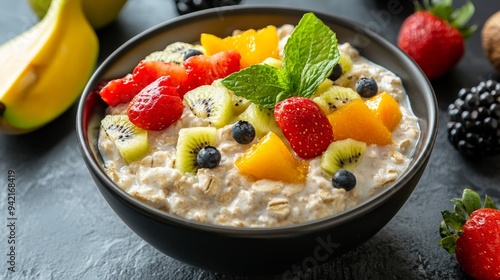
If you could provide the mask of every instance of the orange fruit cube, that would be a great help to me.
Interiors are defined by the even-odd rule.
[[[268,57],[279,58],[279,52],[278,47],[279,37],[275,26],[271,25],[259,30],[249,29],[237,35],[229,36],[224,38],[220,38],[212,34],[202,33],[200,40],[201,44],[204,48],[207,55],[212,55],[221,51],[234,50],[238,51],[240,53],[241,57],[240,63],[242,68],[255,64],[263,62]]]
[[[340,140],[350,138],[370,144],[382,145],[391,144],[392,142],[391,133],[384,124],[370,108],[365,103],[362,99],[354,99],[330,114],[328,118],[332,126],[333,134],[335,140]]]
[[[383,92],[371,98],[365,102],[370,109],[374,111],[378,118],[382,121],[389,131],[393,131],[400,121],[402,117],[402,114],[400,109],[399,104],[389,93]]]
[[[281,139],[273,132],[269,132],[257,143],[252,146],[236,159],[235,164],[241,173],[253,176],[257,179],[267,179],[292,183],[304,182],[307,174],[308,166],[307,162],[296,159]]]

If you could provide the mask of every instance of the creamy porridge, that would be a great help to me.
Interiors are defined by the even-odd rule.
[[[197,117],[185,102],[181,118],[164,130],[147,132],[149,146],[147,155],[137,160],[127,163],[119,152],[113,140],[101,129],[98,145],[108,176],[121,188],[135,198],[156,208],[186,219],[212,224],[240,227],[269,227],[301,223],[330,216],[353,207],[364,201],[385,188],[397,179],[407,168],[420,135],[418,120],[411,111],[410,105],[399,78],[388,70],[372,63],[361,57],[353,47],[346,42],[338,46],[342,54],[349,56],[353,64],[350,70],[332,83],[336,85],[355,89],[355,83],[361,77],[372,77],[378,85],[378,92],[387,92],[398,102],[402,117],[391,133],[392,143],[385,145],[368,144],[360,163],[349,170],[356,176],[356,187],[350,190],[332,187],[332,175],[321,169],[321,156],[304,160],[308,166],[306,177],[303,182],[289,183],[267,179],[260,179],[241,173],[235,164],[236,159],[260,140],[258,136],[250,144],[239,144],[233,139],[231,132],[234,121],[217,128],[215,146],[221,155],[221,162],[214,168],[200,168],[194,173],[183,173],[175,166],[177,141],[182,128],[211,126],[207,119]],[[278,29],[280,55],[283,56],[283,47],[293,27],[288,25]],[[126,114],[129,103],[123,103],[108,108],[107,113],[113,115]],[[216,81],[213,86],[222,86]],[[281,134],[284,143],[288,143]]]

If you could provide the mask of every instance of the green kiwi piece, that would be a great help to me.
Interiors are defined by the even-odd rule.
[[[192,127],[188,128],[184,128],[179,131],[179,135],[176,150],[175,168],[179,170],[182,173],[196,173],[199,167],[197,160],[197,153],[203,148],[207,146],[215,146],[217,134],[217,129],[213,127]]]
[[[243,120],[247,121],[253,125],[255,129],[256,135],[257,138],[261,138],[271,131],[275,132],[279,136],[283,135],[281,130],[277,124],[274,118],[274,112],[272,109],[268,109],[260,108],[257,104],[251,103],[246,110],[237,117],[238,120]]]
[[[231,97],[233,115],[238,115],[242,113],[243,111],[247,109],[251,102],[245,98],[237,95],[235,94],[230,90],[226,88],[222,85],[221,80],[215,80],[212,84],[211,86],[222,87],[224,88],[230,93]]]
[[[149,147],[148,135],[147,131],[140,128],[131,123],[127,115],[108,115],[101,121],[101,125],[109,139],[113,141],[124,160],[127,164],[140,159],[148,153]]]
[[[179,64],[183,64],[186,53],[191,50],[197,50],[204,53],[204,48],[200,45],[195,45],[187,43],[181,42],[175,42],[170,44],[163,50],[154,52],[146,56],[145,60],[150,60],[166,62],[170,62]]]
[[[332,175],[339,169],[345,169],[350,171],[360,163],[366,150],[367,146],[365,142],[363,142],[348,138],[349,139],[340,140],[332,142],[327,149],[323,154],[321,158],[321,168],[328,173]]]
[[[340,56],[338,63],[342,68],[343,75],[350,72],[352,69],[352,61],[350,57],[347,53],[340,51],[339,50]]]
[[[204,85],[190,91],[184,95],[184,100],[193,113],[195,115],[199,118],[207,119],[211,125],[217,128],[220,128],[229,123],[229,122],[233,116],[233,100],[232,93],[227,89],[225,87],[213,85]]]
[[[357,92],[350,88],[332,85],[329,89],[325,91],[321,94],[313,99],[327,115],[331,113],[343,105],[352,100],[357,98],[361,98]]]

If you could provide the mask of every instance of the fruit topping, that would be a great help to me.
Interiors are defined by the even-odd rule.
[[[366,143],[352,139],[348,138],[343,140],[335,141],[330,144],[327,149],[323,154],[321,158],[321,168],[327,172],[331,175],[336,173],[340,169],[352,170],[354,167],[358,166],[362,159],[367,147]]]
[[[210,56],[202,55],[190,56],[184,63],[185,70],[187,74],[187,91],[203,85],[211,85],[216,79],[221,79],[231,74],[240,70],[240,55],[237,51],[231,50],[219,52]]]
[[[189,50],[184,54],[183,59],[186,60],[189,58],[193,56],[202,55],[203,55],[203,52],[197,49],[191,49]]]
[[[338,63],[333,67],[331,75],[329,77],[330,80],[335,81],[341,77],[343,73],[343,70],[340,64]]]
[[[196,158],[199,168],[210,168],[208,169],[215,168],[220,163],[221,159],[221,153],[215,147],[211,146],[204,146],[198,153]]]
[[[237,142],[241,144],[248,144],[252,142],[255,138],[256,133],[254,128],[252,124],[247,121],[240,120],[234,124],[231,131],[233,139]]]
[[[266,179],[286,182],[287,183],[293,183],[304,182],[307,173],[308,165],[306,161],[300,161],[296,159],[282,140],[274,132],[270,132],[257,143],[253,145],[240,156],[236,159],[235,164],[241,173],[255,177],[257,179]]]
[[[229,122],[233,115],[232,110],[232,97],[230,92],[225,88],[221,86],[213,86],[206,85],[195,88],[184,95],[184,99],[192,113],[199,118],[207,119],[210,125],[219,128],[229,123]]]
[[[276,123],[273,110],[271,109],[260,108],[257,104],[251,103],[246,110],[237,117],[238,120],[243,120],[248,122],[252,124],[255,130],[256,135],[259,139],[263,137],[270,131],[271,131],[280,136],[282,136],[282,131]]]
[[[429,79],[435,79],[445,74],[454,67],[464,54],[464,39],[469,37],[477,27],[475,26],[466,27],[467,23],[474,13],[474,7],[471,1],[466,1],[465,5],[455,10],[452,4],[453,0],[434,0],[430,5],[431,1],[423,1],[424,7],[417,5],[417,11],[406,19],[403,23],[399,32],[398,39],[398,46],[411,57],[412,57]]]
[[[291,97],[276,104],[274,114],[277,125],[281,128],[283,134],[299,157],[306,159],[312,158],[321,155],[327,148],[333,140],[332,127],[325,114],[318,105],[309,98],[301,97]]]
[[[365,101],[365,103],[370,109],[374,111],[377,116],[384,124],[388,130],[392,132],[401,120],[402,114],[398,103],[388,92],[383,92]]]
[[[178,64],[182,64],[187,58],[192,56],[197,55],[203,54],[204,48],[200,45],[193,45],[188,43],[182,42],[175,42],[170,44],[163,50],[154,52],[146,56],[145,60],[150,60],[164,62],[169,62]]]
[[[363,97],[368,98],[375,96],[378,92],[378,86],[375,80],[371,77],[361,77],[356,83],[355,87],[358,94]]]
[[[462,270],[474,279],[483,280],[491,280],[500,279],[500,212],[491,198],[486,195],[484,205],[481,205],[481,198],[477,193],[470,189],[465,189],[461,198],[455,198],[451,200],[454,205],[454,211],[445,210],[441,212],[443,220],[441,223],[439,232],[442,238],[438,243],[451,254],[455,254],[457,260]]]
[[[350,101],[354,99],[361,99],[361,96],[355,91],[350,88],[338,86],[333,85],[326,90],[317,97],[313,98],[313,101],[316,102],[325,113],[325,114],[329,114]]]
[[[116,146],[121,156],[127,164],[140,159],[148,153],[149,145],[147,131],[143,130],[131,123],[126,115],[107,115],[101,122],[102,127],[108,137]]]
[[[282,68],[277,68],[267,64],[255,64],[230,75],[220,82],[237,95],[241,96],[263,108],[272,109],[279,102],[293,96],[311,97],[330,74],[340,55],[337,46],[337,39],[335,33],[312,13],[306,13],[290,35],[284,47],[283,53]]]
[[[217,130],[213,127],[192,127],[188,128],[184,128],[179,131],[179,136],[176,148],[175,168],[179,170],[182,173],[195,173],[201,166],[198,161],[198,156],[201,150],[206,147],[209,146],[215,147],[215,144],[217,136]],[[208,154],[202,157],[212,157],[209,150]]]
[[[391,144],[392,142],[391,133],[373,111],[368,108],[368,107],[362,99],[353,99],[353,100],[342,106],[329,115],[328,118],[332,126],[334,138],[336,140],[340,140],[350,138],[370,144],[383,145]]]
[[[463,88],[458,93],[458,97],[448,108],[449,121],[448,122],[448,139],[459,152],[468,157],[479,158],[483,156],[492,156],[500,154],[500,84],[493,80],[489,80],[485,82],[480,82],[477,86],[470,88]]]
[[[158,61],[154,61],[142,60],[138,64],[134,69],[132,74],[135,82],[140,85],[144,87],[156,80],[160,77],[165,76],[169,76],[170,78],[171,86],[178,87],[178,91],[182,94],[182,86],[186,81],[187,78],[186,71],[182,65],[178,65],[174,63],[170,63]]]
[[[341,170],[336,171],[333,176],[332,179],[332,186],[339,189],[341,188],[347,190],[345,191],[349,191],[353,189],[356,185],[356,179],[355,175],[351,172],[347,170],[343,169],[339,169]]]
[[[127,76],[109,81],[99,92],[101,97],[107,104],[111,106],[115,106],[119,104],[124,103],[130,102],[134,96],[142,90],[143,86],[136,83],[133,79],[131,75],[127,75]]]
[[[176,87],[161,85],[165,83],[169,83],[170,76],[162,76],[139,92],[131,101],[127,110],[127,114],[131,122],[142,129],[149,130],[162,130],[168,127],[175,122],[182,116],[183,110],[183,104],[182,100],[179,96]]]
[[[249,29],[239,34],[224,38],[220,38],[214,35],[203,33],[200,39],[202,45],[206,51],[207,55],[212,55],[221,51],[234,50],[238,51],[241,55],[241,67],[245,68],[251,65],[263,62],[267,58],[271,57],[275,58],[279,58],[279,54],[278,47],[279,37],[275,26],[268,26],[259,30]]]

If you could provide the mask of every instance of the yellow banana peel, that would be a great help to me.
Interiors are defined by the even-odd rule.
[[[76,100],[80,95],[96,64],[99,50],[98,38],[83,13],[81,0],[54,0],[51,5],[47,14],[41,21],[20,35],[0,46],[0,111],[0,133],[13,134],[20,134],[29,132],[44,126],[67,110]]]

